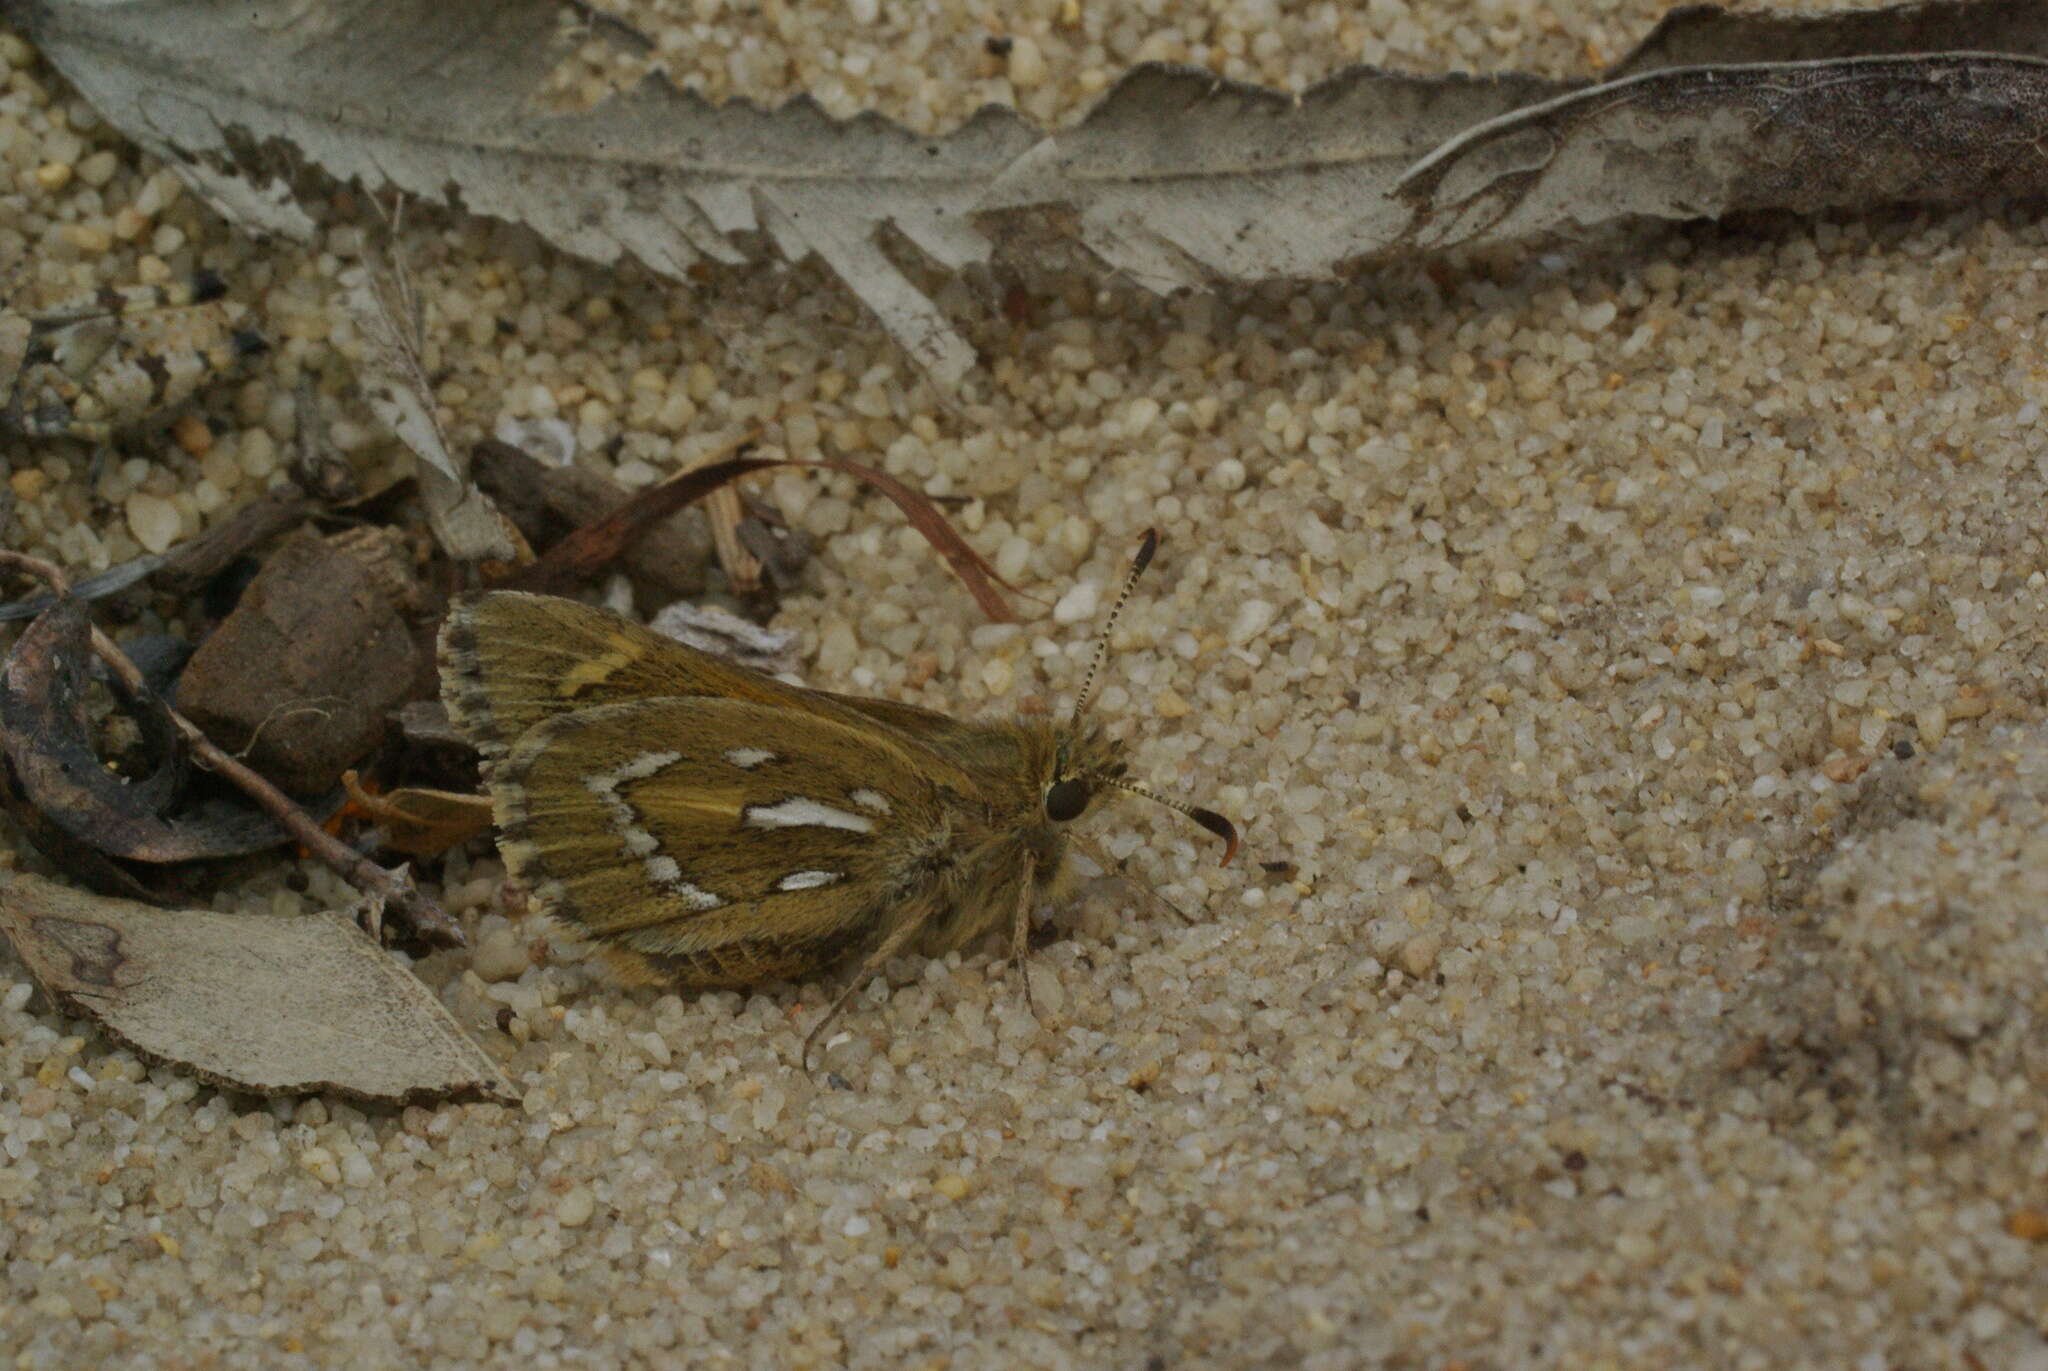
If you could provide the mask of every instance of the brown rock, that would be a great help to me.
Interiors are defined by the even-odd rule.
[[[303,529],[280,544],[230,614],[196,651],[178,687],[178,707],[217,742],[292,793],[320,794],[338,783],[342,771],[379,745],[389,711],[408,698],[418,673],[419,659],[407,625],[376,575],[360,559]]]

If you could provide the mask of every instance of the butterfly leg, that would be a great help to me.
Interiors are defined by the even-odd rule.
[[[1184,923],[1193,924],[1192,918],[1145,880],[1131,875],[1094,840],[1082,834],[1068,833],[1067,840],[1108,876],[1135,890],[1180,918]]]
[[[1037,1009],[1028,970],[1027,960],[1033,898],[1035,889],[1031,882],[1019,882],[1017,904],[1012,918],[1010,958],[1022,985],[1025,1002],[1034,1019],[1042,1022]]]
[[[812,1050],[827,1028],[835,1021],[853,995],[863,988],[883,967],[889,959],[897,955],[921,932],[926,921],[923,917],[902,918],[847,981],[818,1022],[805,1037],[800,1056],[800,1066],[809,1074]]]

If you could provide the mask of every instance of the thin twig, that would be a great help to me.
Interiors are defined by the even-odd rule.
[[[466,946],[466,939],[455,921],[415,885],[408,865],[386,870],[332,836],[273,784],[219,747],[182,714],[166,705],[169,718],[185,737],[200,763],[235,785],[290,833],[310,854],[364,893],[380,897],[387,911],[410,926],[416,938],[443,946]],[[95,653],[129,690],[145,694],[149,690],[140,671],[120,648],[94,626],[91,637]],[[69,579],[57,565],[26,554],[0,549],[0,564],[11,565],[45,581],[60,596],[68,591]]]

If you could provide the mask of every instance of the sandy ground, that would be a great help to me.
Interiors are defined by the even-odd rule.
[[[814,1080],[793,1063],[829,984],[687,998],[618,988],[501,901],[499,869],[480,847],[446,882],[479,947],[418,965],[525,1093],[522,1106],[389,1110],[225,1095],[141,1063],[50,1006],[0,951],[0,1356],[7,1367],[1414,1367],[2047,1368],[2048,746],[2041,681],[2048,602],[2038,320],[2048,304],[2048,231],[2035,208],[1994,207],[1594,233],[1575,243],[1371,271],[1340,284],[1168,301],[1074,275],[1033,280],[1023,319],[968,288],[946,298],[992,361],[961,397],[935,395],[840,292],[812,271],[715,275],[697,295],[559,257],[511,232],[420,214],[401,243],[432,306],[443,405],[460,439],[512,418],[557,417],[635,483],[753,423],[788,453],[850,452],[948,495],[977,544],[1048,603],[1085,584],[1107,595],[1145,525],[1166,545],[1124,621],[1102,706],[1154,784],[1238,817],[1249,860],[1219,871],[1214,843],[1167,812],[1132,801],[1093,830],[1196,918],[1184,926],[1111,887],[1090,891],[1031,962],[1042,1026],[995,954],[902,962],[858,1000]],[[89,284],[218,265],[279,347],[210,404],[218,439],[203,456],[153,446],[92,472],[76,447],[11,454],[24,542],[83,569],[120,562],[171,521],[190,533],[276,480],[301,376],[331,395],[340,441],[365,473],[404,460],[353,402],[335,276],[365,238],[344,226],[313,252],[242,243],[91,119],[23,46],[7,42],[0,233],[28,304]],[[1073,691],[1089,650],[1089,622],[990,627],[885,501],[792,473],[770,487],[819,550],[779,621],[802,632],[809,681],[972,712]],[[1347,16],[1357,56],[1565,71],[1647,28],[1646,8],[1482,5],[1463,15],[1382,3]],[[1205,33],[1263,80],[1299,77],[1257,34],[1313,45],[1324,11],[1204,10]],[[221,893],[219,907],[290,914],[340,897],[324,874],[301,893],[269,869]],[[924,78],[943,110],[983,97],[995,75],[966,57]],[[1050,82],[1078,105],[1088,80],[1049,37]],[[679,17],[746,47],[744,23],[710,4]],[[768,95],[808,71],[795,59],[740,72]],[[949,13],[970,53],[993,14]]]

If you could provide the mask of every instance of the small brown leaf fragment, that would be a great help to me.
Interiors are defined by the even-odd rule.
[[[342,771],[378,744],[386,726],[386,715],[407,696],[418,673],[419,658],[404,621],[365,563],[308,531],[300,531],[280,545],[229,616],[195,653],[180,685],[179,706],[190,719],[231,753],[245,753],[250,766],[295,794],[319,794],[336,784]]]
[[[397,964],[343,912],[277,917],[189,909],[169,910],[91,895],[24,873],[0,874],[0,927],[44,991],[70,1012],[81,1014],[146,1057],[171,1063],[212,1083],[266,1095],[326,1093],[387,1103],[417,1103],[459,1098],[511,1102],[518,1093],[424,985]]]
[[[372,898],[378,923],[387,908],[400,926],[422,940],[446,946],[462,946],[466,942],[461,930],[436,903],[420,891],[406,868],[386,871],[327,834],[305,810],[237,758],[225,752],[195,724],[157,699],[154,717],[177,733],[201,765],[232,785],[319,860]],[[105,635],[83,622],[94,655],[108,672],[118,693],[131,702],[155,699],[137,665]],[[59,567],[41,559],[0,547],[0,564],[24,570],[63,594],[70,582]],[[24,807],[9,758],[6,788],[8,804]],[[11,672],[19,663],[18,653],[11,653],[7,665]],[[0,737],[14,736],[14,730],[0,724]]]
[[[385,843],[394,850],[413,856],[436,856],[487,830],[492,821],[491,801],[486,796],[415,787],[400,788],[378,796],[365,791],[352,770],[342,776],[353,807],[383,830]]]

